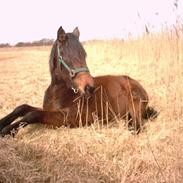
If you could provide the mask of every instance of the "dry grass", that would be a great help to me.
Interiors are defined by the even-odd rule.
[[[93,75],[112,74],[127,74],[139,80],[149,93],[150,99],[150,105],[153,105],[161,113],[155,121],[146,123],[144,131],[137,136],[131,135],[122,123],[108,128],[105,127],[101,129],[96,125],[86,128],[71,129],[61,128],[54,130],[45,128],[40,125],[32,125],[20,130],[15,139],[10,137],[0,138],[0,182],[28,182],[33,183],[38,182],[97,183],[140,183],[144,182],[161,183],[165,182],[178,183],[183,182],[183,137],[182,133],[183,127],[183,90],[182,86],[183,74],[183,39],[180,31],[178,37],[175,32],[167,31],[154,35],[144,36],[136,40],[131,40],[127,42],[123,42],[118,40],[108,41],[97,41],[85,43],[85,47],[88,54],[87,62]],[[41,106],[44,92],[50,81],[48,66],[48,60],[50,47],[17,48],[0,49],[0,118],[10,112],[14,107],[23,103],[27,103],[37,106]]]

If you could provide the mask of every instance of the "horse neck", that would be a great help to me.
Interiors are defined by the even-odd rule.
[[[63,78],[58,76],[56,73],[57,72],[52,72],[50,73],[51,75],[51,85],[60,85],[61,87],[69,89],[69,87],[68,87],[66,82]]]
[[[55,43],[53,45],[50,56],[49,64],[51,79],[51,85],[59,85],[63,87],[64,88],[68,88],[66,83],[64,79],[60,76],[58,71],[57,64],[58,60],[56,54],[57,49],[56,44],[56,40]]]

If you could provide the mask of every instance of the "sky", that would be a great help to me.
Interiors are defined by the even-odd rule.
[[[149,26],[150,31],[159,31],[164,24],[171,25],[175,23],[177,15],[183,16],[183,0],[178,0],[178,8],[175,12],[175,7],[172,3],[176,0],[0,0],[0,43],[7,43],[14,44],[21,41],[33,41],[45,38],[55,39],[58,28],[62,26],[66,32],[72,32],[75,27],[78,26],[81,34],[80,39],[82,41],[94,39],[108,39],[119,38],[121,39],[126,38],[130,31],[133,36],[138,35],[144,31],[145,24]]]

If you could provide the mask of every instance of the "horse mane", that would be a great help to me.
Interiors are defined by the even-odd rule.
[[[51,76],[54,70],[56,65],[54,64],[56,64],[54,60],[55,56],[56,46],[56,40],[53,44],[50,55],[49,64],[49,65],[50,72]]]

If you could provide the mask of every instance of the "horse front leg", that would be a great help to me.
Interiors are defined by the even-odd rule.
[[[3,128],[1,131],[1,136],[4,136],[8,134],[11,134],[11,131],[17,131],[20,125],[24,127],[25,126],[29,124],[38,123],[45,124],[46,126],[53,127],[58,127],[62,126],[67,125],[68,120],[67,119],[67,115],[65,112],[61,111],[52,112],[48,111],[42,111],[38,110],[36,111],[30,112],[25,115],[22,119]]]
[[[9,125],[15,120],[19,117],[21,117],[27,114],[27,113],[35,111],[40,110],[39,108],[33,107],[29,105],[25,104],[21,105],[15,108],[13,112],[12,112],[6,116],[4,118],[0,119],[0,133],[3,129],[4,128]]]

